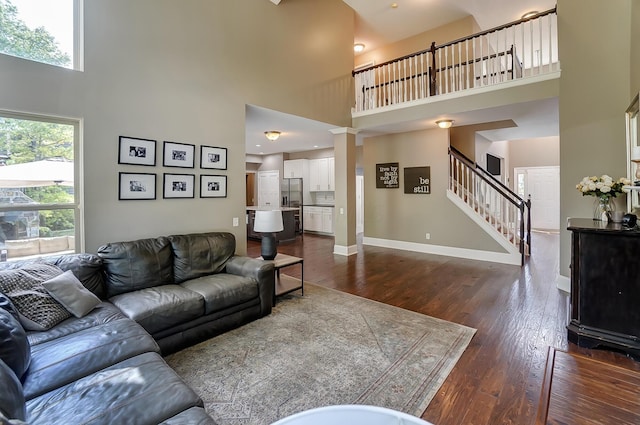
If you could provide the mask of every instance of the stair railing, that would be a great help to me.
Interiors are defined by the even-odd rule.
[[[511,80],[553,73],[560,69],[557,44],[557,18],[556,7],[530,17],[509,23],[440,45],[434,43],[427,49],[379,64],[353,70],[355,82],[355,113],[383,107],[425,99],[433,96],[493,85]]]
[[[531,239],[531,199],[525,200],[481,167],[451,146],[449,152],[449,190],[453,193],[478,214],[493,228],[503,236],[509,243],[518,248],[521,255],[521,261],[524,265],[525,257],[530,249]]]

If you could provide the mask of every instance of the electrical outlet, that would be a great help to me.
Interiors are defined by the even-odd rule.
[[[238,227],[239,225],[239,218],[237,217],[233,217],[233,227]]]
[[[340,215],[344,215],[344,208],[340,208],[339,211]]]
[[[425,237],[428,241],[431,237],[430,233],[426,233],[425,236]]]

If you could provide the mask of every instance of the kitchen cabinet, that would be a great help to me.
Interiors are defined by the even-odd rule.
[[[284,171],[283,178],[297,178],[308,179],[308,164],[309,160],[305,159],[297,159],[295,160],[286,160],[283,165]]]
[[[303,216],[304,230],[307,231],[318,232],[322,233],[333,234],[333,207],[305,206]]]
[[[334,230],[333,229],[333,216],[334,208],[326,207],[323,208],[322,217],[322,232],[326,233],[333,234]]]
[[[332,158],[324,158],[309,160],[309,191],[335,191],[335,158],[331,157]]]

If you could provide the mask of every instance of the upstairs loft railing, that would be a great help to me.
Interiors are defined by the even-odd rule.
[[[449,147],[449,190],[453,193],[478,214],[493,228],[503,236],[507,242],[517,248],[521,255],[521,261],[523,265],[525,257],[530,250],[531,238],[531,203],[529,199],[525,200],[481,167],[454,148]]]
[[[498,84],[509,81],[553,73],[560,69],[557,44],[557,14],[555,8],[530,17],[513,22],[438,46],[434,42],[428,49],[377,65],[362,69],[354,70],[356,104],[353,112],[364,112],[387,106],[421,100],[434,96]]]

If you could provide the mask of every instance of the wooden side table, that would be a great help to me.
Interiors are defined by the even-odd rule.
[[[303,258],[278,253],[274,260],[263,260],[266,261],[270,261],[274,264],[274,268],[276,272],[275,286],[273,300],[273,305],[276,305],[276,297],[300,290],[303,297],[304,295],[304,273]],[[299,280],[290,276],[280,274],[280,270],[287,267],[291,266],[299,264],[301,269],[301,279]],[[262,256],[257,258],[262,259]]]

